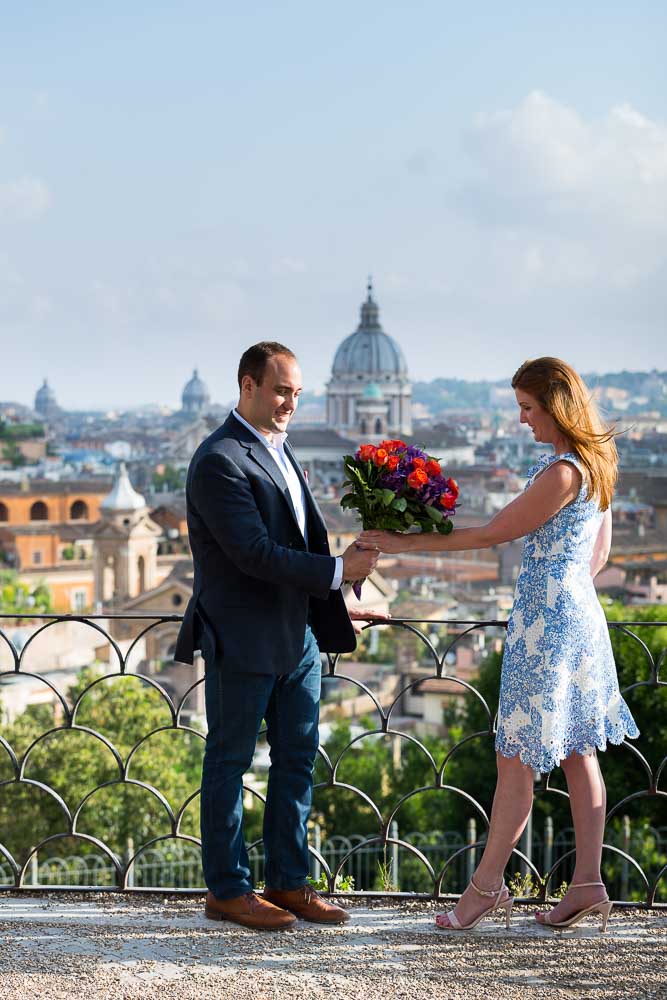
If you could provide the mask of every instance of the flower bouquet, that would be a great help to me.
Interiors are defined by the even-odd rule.
[[[423,532],[439,531],[442,535],[450,533],[453,527],[451,519],[455,513],[459,491],[456,482],[443,474],[440,462],[417,447],[408,445],[400,440],[385,440],[378,445],[362,444],[353,456],[343,456],[346,475],[344,485],[350,489],[341,499],[341,507],[358,509],[364,528],[404,532],[416,526]],[[361,593],[361,581],[356,581],[352,587],[358,599]]]

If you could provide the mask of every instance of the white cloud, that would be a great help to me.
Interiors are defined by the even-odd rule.
[[[38,178],[30,177],[25,177],[19,179],[0,183],[0,221],[32,221],[42,216],[49,208],[51,201],[51,194],[46,184]]]
[[[479,115],[468,135],[468,148],[499,196],[504,191],[511,199],[540,200],[544,217],[574,215],[629,229],[667,230],[667,124],[652,121],[627,103],[613,108],[600,120],[587,122],[578,112],[535,90],[514,110]]]
[[[487,233],[483,255],[500,259],[501,281],[520,294],[535,288],[593,288],[626,291],[658,277],[665,266],[667,255],[667,124],[649,119],[627,103],[613,108],[598,120],[587,120],[577,111],[536,90],[513,109],[478,115],[465,138],[476,176],[465,191],[464,208]]]

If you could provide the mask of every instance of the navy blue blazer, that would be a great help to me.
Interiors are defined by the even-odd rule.
[[[195,649],[201,649],[207,664],[214,662],[227,671],[284,674],[295,670],[302,657],[306,625],[309,619],[321,650],[332,652],[352,652],[356,646],[356,638],[340,590],[330,591],[336,561],[330,554],[325,523],[288,442],[285,449],[299,476],[306,497],[308,547],[300,530],[287,484],[266,446],[230,413],[226,421],[199,446],[190,463],[186,485],[187,522],[194,565],[193,595],[187,607],[175,649],[175,660],[192,663]]]

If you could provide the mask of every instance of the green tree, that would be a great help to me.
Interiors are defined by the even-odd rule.
[[[159,491],[163,490],[178,491],[184,487],[186,470],[177,468],[170,464],[166,464],[160,472],[154,471],[152,478],[152,484],[155,489]]]
[[[323,759],[318,756],[315,771],[316,788],[314,798],[313,820],[319,822],[326,837],[354,834],[377,835],[393,814],[402,832],[438,827],[442,821],[442,810],[436,799],[438,793],[425,792],[418,796],[410,795],[419,789],[435,787],[437,770],[449,746],[446,740],[428,736],[417,743],[403,736],[390,733],[365,736],[351,745],[352,731],[349,721],[341,720],[334,727],[324,749],[336,770],[336,783],[347,785],[364,794],[331,785],[329,769]],[[360,719],[360,725],[371,732],[373,723],[369,717]],[[364,795],[377,806],[382,821],[366,800]]]
[[[21,468],[27,464],[27,460],[21,451],[19,446],[15,441],[11,440],[4,444],[2,450],[3,458],[11,463],[11,468]]]
[[[41,582],[33,586],[19,579],[18,573],[13,570],[5,569],[0,571],[0,614],[10,616],[14,614],[38,613],[48,613],[52,611],[52,603],[50,591],[46,584]]]
[[[88,732],[63,727],[50,706],[30,706],[15,721],[2,727],[2,734],[21,761],[32,745],[25,767],[25,777],[48,786],[60,796],[72,815],[88,794],[99,788],[84,805],[77,822],[77,831],[100,839],[121,857],[127,853],[129,843],[136,849],[154,837],[173,832],[166,809],[150,791],[130,783],[117,783],[132,751],[146,735],[162,727],[171,727],[171,713],[158,691],[135,676],[105,679],[95,668],[86,668],[68,693],[67,700],[71,706],[89,688],[81,701],[75,724],[98,732],[110,742],[120,756],[120,763],[104,743]],[[140,745],[129,761],[127,778],[150,784],[166,798],[175,815],[189,796],[199,788],[203,740],[192,733],[167,728]],[[65,812],[50,793],[32,785],[11,784],[0,787],[0,842],[22,863],[32,847],[47,837],[68,830]],[[60,856],[91,853],[91,849],[70,838],[44,850]],[[180,832],[198,837],[198,797],[185,811]],[[1,779],[13,777],[8,755],[0,756]],[[34,745],[37,736],[56,729]]]

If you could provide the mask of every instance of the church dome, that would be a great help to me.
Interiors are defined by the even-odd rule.
[[[145,498],[133,489],[125,464],[121,462],[111,491],[100,504],[100,509],[110,514],[140,510],[146,507]]]
[[[331,374],[335,377],[355,375],[378,376],[407,376],[407,366],[402,352],[397,342],[383,331],[379,321],[379,308],[372,296],[372,286],[369,281],[367,298],[361,307],[361,317],[358,329],[341,343],[335,355]]]
[[[204,382],[200,378],[195,368],[192,378],[188,381],[183,390],[182,397],[182,409],[189,412],[200,412],[209,404],[210,400],[208,390]]]
[[[41,386],[38,390],[35,397],[34,409],[38,414],[47,415],[57,409],[57,404],[55,395],[46,378]]]

